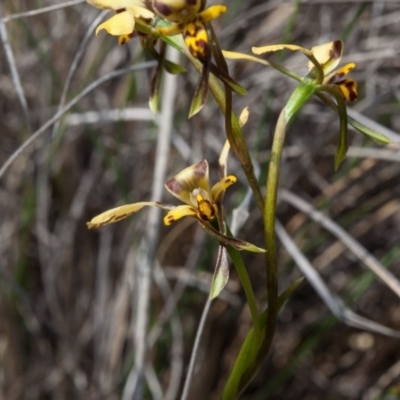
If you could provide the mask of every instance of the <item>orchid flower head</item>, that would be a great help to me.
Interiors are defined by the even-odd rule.
[[[174,196],[186,204],[181,205],[168,212],[164,219],[164,223],[168,225],[185,216],[193,216],[203,222],[209,222],[215,218],[220,207],[219,200],[222,193],[237,180],[234,175],[225,176],[210,189],[209,176],[209,166],[206,159],[196,164],[186,168],[165,184],[166,189]]]
[[[166,27],[158,28],[157,31],[164,36],[173,36],[181,33],[191,54],[203,62],[206,62],[209,56],[209,40],[205,24],[208,22],[217,18],[222,14],[226,12],[227,7],[223,5],[214,5],[205,9],[206,0],[153,0],[152,5],[153,11],[158,15],[168,21],[174,22],[174,24]]]
[[[237,178],[233,175],[226,175],[226,161],[229,151],[229,144],[227,141],[221,153],[219,161],[221,179],[215,184],[210,187],[209,176],[209,165],[206,159],[184,169],[166,183],[165,186],[169,193],[185,204],[177,205],[173,205],[151,201],[139,202],[120,206],[104,212],[94,217],[87,225],[89,229],[101,227],[122,220],[147,206],[154,206],[168,211],[164,218],[164,222],[167,226],[184,217],[192,217],[197,219],[203,229],[209,234],[217,239],[220,243],[232,246],[239,250],[246,250],[254,252],[264,252],[265,250],[244,241],[224,235],[210,224],[215,218],[222,214],[222,201],[225,190],[230,186],[236,182]]]
[[[268,52],[273,52],[284,49],[301,52],[309,59],[308,68],[310,72],[307,78],[314,80],[316,85],[326,85],[330,87],[338,88],[344,100],[351,101],[357,100],[358,96],[357,89],[357,84],[355,80],[346,78],[345,77],[349,72],[355,68],[355,63],[349,63],[338,69],[335,69],[339,64],[342,58],[344,45],[341,40],[336,40],[307,49],[296,45],[286,44],[271,45],[252,48],[253,53],[258,55]]]

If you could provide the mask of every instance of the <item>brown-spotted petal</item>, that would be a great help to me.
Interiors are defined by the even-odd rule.
[[[190,196],[191,192],[195,189],[201,188],[207,192],[209,192],[209,169],[208,162],[204,160],[196,164],[188,167],[183,170],[165,184],[166,189],[174,196],[186,204],[191,205],[191,200]]]
[[[345,79],[341,81],[336,83],[336,84],[339,88],[345,100],[350,101],[354,101],[358,99],[357,83],[355,80],[351,79]]]
[[[319,45],[312,48],[311,49],[312,54],[322,67],[325,76],[332,72],[340,62],[342,56],[343,50],[343,43],[341,40],[337,40],[331,42]],[[307,65],[310,71],[315,65],[310,61]]]
[[[180,219],[187,216],[196,217],[197,217],[197,211],[194,207],[187,205],[176,206],[173,210],[170,210],[164,218],[164,221],[165,225],[169,226],[170,225],[179,219]]]
[[[152,7],[157,14],[162,17],[169,21],[173,22],[186,23],[194,19],[204,5],[202,0],[189,0],[191,1],[183,0],[152,0]]]
[[[222,192],[224,192],[226,189],[237,181],[237,179],[234,175],[230,175],[222,179],[212,187],[211,191],[211,195],[214,202],[218,202],[220,196]]]
[[[89,229],[96,228],[112,223],[117,222],[125,218],[147,206],[153,206],[164,209],[171,209],[172,206],[165,205],[157,202],[139,202],[137,203],[129,204],[117,207],[104,212],[94,217],[90,222],[86,222]]]
[[[323,83],[330,84],[334,84],[342,80],[349,72],[355,68],[356,64],[354,63],[350,63],[334,71],[330,74],[326,76]]]

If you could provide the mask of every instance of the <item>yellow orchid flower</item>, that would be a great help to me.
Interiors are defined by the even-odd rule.
[[[324,78],[322,84],[338,86],[345,100],[350,101],[354,101],[358,99],[357,84],[356,80],[344,78],[349,72],[355,68],[356,64],[354,63],[349,63],[338,69],[335,69],[339,64],[341,60],[343,52],[343,43],[340,39],[332,42],[314,47],[311,50],[316,60],[321,64],[324,74]],[[310,60],[308,68],[313,70],[313,65]]]
[[[169,226],[174,222],[184,217],[193,217],[197,219],[202,227],[206,232],[220,241],[221,243],[230,245],[239,250],[246,250],[256,252],[264,252],[264,250],[244,241],[234,238],[226,236],[213,227],[210,222],[220,215],[222,211],[221,204],[224,192],[230,186],[236,182],[237,178],[233,175],[226,176],[226,160],[229,150],[229,143],[227,142],[221,154],[220,160],[220,170],[222,173],[222,179],[210,188],[209,175],[209,167],[207,159],[186,168],[179,173],[165,184],[166,189],[175,197],[186,204],[177,206],[156,202],[141,202],[120,206],[107,211],[93,218],[87,225],[89,229],[102,227],[102,226],[119,221],[147,206],[153,206],[169,211],[164,218],[164,223]]]
[[[355,68],[355,63],[350,63],[338,69],[334,70],[339,64],[341,60],[344,46],[342,40],[336,40],[331,42],[313,47],[309,50],[296,45],[285,44],[273,45],[252,48],[253,53],[259,55],[268,52],[272,52],[285,49],[301,52],[309,58],[308,68],[310,72],[309,77],[315,80],[317,84],[338,87],[344,99],[348,101],[354,101],[358,99],[357,84],[353,79],[344,78],[349,72]]]
[[[153,0],[152,5],[153,11],[158,15],[167,20],[176,23],[170,26],[156,29],[162,36],[172,36],[182,33],[186,44],[191,54],[196,58],[203,62],[207,61],[209,57],[209,51],[208,44],[209,40],[205,25],[208,22],[219,17],[222,14],[226,12],[227,7],[223,5],[214,5],[205,9],[206,0]]]
[[[185,216],[193,216],[203,222],[210,222],[215,218],[218,212],[219,204],[219,199],[222,193],[230,186],[236,182],[236,177],[232,175],[223,178],[210,189],[209,180],[209,168],[207,160],[204,160],[196,164],[186,168],[165,184],[166,189],[174,196],[186,204],[179,206],[168,212],[164,219],[164,223],[168,225]]]
[[[283,44],[271,45],[260,47],[253,47],[252,50],[257,55],[286,49],[303,53],[309,60],[308,66],[309,72],[307,76],[303,78],[274,63],[259,59],[253,56],[234,52],[223,51],[224,58],[237,59],[243,59],[258,62],[272,67],[301,82],[286,104],[284,120],[286,125],[308,100],[315,94],[321,98],[334,109],[336,108],[340,119],[340,131],[337,151],[335,158],[335,168],[337,168],[344,159],[348,148],[347,141],[347,127],[348,119],[345,101],[353,101],[358,98],[357,87],[357,83],[352,79],[344,78],[348,73],[355,68],[355,63],[350,63],[336,70],[342,57],[344,44],[341,40],[336,40],[331,42],[316,46],[310,49],[291,44]],[[361,130],[361,132],[374,139],[382,140],[378,135]],[[326,92],[335,98],[337,104],[332,103],[330,99],[325,97],[323,92]]]
[[[145,206],[154,206],[165,209],[169,211],[163,220],[166,225],[170,225],[177,220],[186,216],[191,216],[196,218],[203,222],[209,222],[214,219],[218,211],[220,197],[223,192],[236,181],[236,177],[232,175],[223,178],[210,189],[209,180],[209,166],[207,160],[203,161],[188,167],[183,170],[165,184],[166,189],[175,197],[187,204],[176,206],[168,205],[157,202],[142,202],[121,206],[105,212],[92,219],[87,224],[89,228],[97,228],[110,223],[117,222],[138,211]]]
[[[135,20],[139,20],[144,23],[149,23],[154,17],[154,13],[147,8],[147,3],[143,0],[86,0],[89,4],[97,8],[115,11],[116,14],[98,26],[96,30],[96,35],[98,35],[100,31],[104,29],[108,34],[119,37],[119,44],[124,44],[134,36],[135,28]]]

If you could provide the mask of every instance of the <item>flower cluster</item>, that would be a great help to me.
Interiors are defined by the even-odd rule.
[[[117,14],[99,25],[96,30],[96,35],[103,29],[112,36],[119,36],[119,43],[123,44],[133,37],[135,32],[135,22],[139,22],[150,27],[155,24],[155,17],[157,16],[174,24],[168,26],[157,28],[154,33],[157,33],[162,36],[170,36],[182,34],[191,54],[203,62],[205,62],[209,56],[209,40],[205,24],[210,21],[217,18],[227,10],[226,6],[222,5],[215,5],[205,9],[206,0],[103,0],[87,0],[89,4],[98,8],[112,10]]]
[[[358,99],[357,88],[357,84],[353,79],[345,78],[348,73],[355,68],[355,63],[350,63],[338,69],[335,69],[339,64],[342,58],[344,45],[340,39],[313,47],[309,50],[295,45],[287,44],[272,45],[260,47],[253,47],[252,50],[255,54],[260,54],[285,49],[303,52],[309,59],[308,68],[310,72],[309,77],[315,80],[315,83],[319,85],[327,85],[335,87],[339,89],[344,99],[348,101],[354,101]]]

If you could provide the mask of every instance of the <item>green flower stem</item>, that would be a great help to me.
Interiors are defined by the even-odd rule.
[[[225,123],[227,138],[235,155],[240,162],[254,195],[258,207],[262,215],[264,202],[258,182],[254,172],[254,169],[242,131],[237,118],[232,109],[232,90],[226,85],[222,86],[214,74],[210,74],[209,81],[209,87],[222,112],[225,116]],[[219,68],[229,76],[229,72],[225,58],[222,53],[219,43],[211,24],[208,25],[213,38],[214,47],[213,48],[214,57]],[[199,61],[195,59],[189,54],[191,62],[194,63],[196,69],[200,72],[203,67]]]
[[[257,303],[251,283],[250,279],[247,272],[244,262],[239,251],[235,249],[231,246],[227,246],[227,251],[234,265],[244,290],[246,297],[247,302],[249,307],[253,322],[254,335],[256,339],[256,343],[259,343],[261,338],[260,336],[261,332],[260,319]]]
[[[262,214],[264,207],[264,202],[258,182],[254,172],[254,169],[243,134],[235,114],[231,111],[231,129],[228,129],[227,135],[233,151],[238,159],[246,175],[247,179],[255,197],[257,206]],[[183,41],[181,35],[166,37],[159,36],[156,30],[138,22],[135,26],[141,33],[156,35],[185,55],[201,75],[203,67],[202,63],[191,55]],[[209,87],[224,116],[228,110],[229,106],[227,107],[224,87],[215,75],[210,72],[209,81]],[[158,26],[169,25],[161,21]]]
[[[243,135],[242,131],[239,125],[238,120],[234,112],[231,112],[231,131],[227,133],[228,139],[235,155],[238,159],[246,175],[247,179],[255,197],[256,203],[262,214],[264,202],[258,182],[254,172],[253,165]],[[209,87],[223,114],[226,114],[228,108],[226,103],[225,92],[218,80],[213,74],[210,74],[209,81]],[[193,59],[193,63],[198,70],[201,71],[202,65],[197,60]]]
[[[255,328],[252,328],[247,335],[237,357],[227,382],[221,395],[220,400],[231,400],[239,397],[256,373],[264,358],[264,350],[256,340]],[[283,307],[285,303],[302,282],[304,278],[301,278],[294,282],[282,293],[278,296],[277,303],[278,311]],[[260,319],[261,329],[264,330],[267,328],[267,323],[269,310],[267,309],[260,314]]]
[[[278,309],[278,285],[277,262],[277,248],[275,232],[275,225],[278,187],[282,154],[287,126],[304,104],[310,99],[314,92],[315,88],[315,84],[310,81],[304,81],[294,90],[285,107],[280,114],[277,123],[274,134],[266,186],[266,199],[264,211],[264,218],[266,249],[267,271],[268,310],[267,328],[262,347],[265,355],[270,347],[275,332],[276,320]]]

